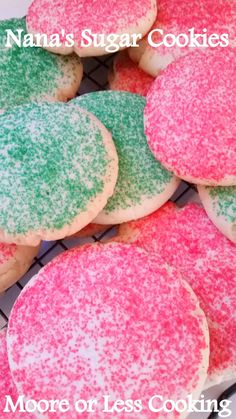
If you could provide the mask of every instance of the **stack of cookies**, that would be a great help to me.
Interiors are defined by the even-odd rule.
[[[117,224],[117,235],[108,243],[84,245],[65,252],[51,261],[32,278],[21,293],[12,310],[7,331],[0,333],[1,370],[0,381],[0,412],[4,410],[6,392],[14,401],[23,394],[23,405],[30,400],[69,400],[69,409],[62,414],[57,408],[51,413],[36,406],[26,416],[49,418],[104,417],[104,395],[110,395],[111,417],[186,419],[188,395],[198,399],[203,389],[236,377],[236,220],[236,104],[235,3],[230,0],[204,1],[126,0],[101,3],[90,0],[57,0],[33,0],[26,18],[0,21],[0,232],[0,292],[5,291],[27,271],[42,241],[58,240],[72,235],[87,236]],[[108,52],[107,48],[112,36],[122,39],[121,34],[137,35],[141,38],[139,45],[117,53],[109,74],[109,90],[77,95],[83,74],[81,57],[98,56]],[[177,36],[193,26],[200,34],[204,26],[210,34],[228,32],[230,40],[228,47],[154,47],[149,45],[150,33],[161,44],[160,31]],[[58,33],[60,44],[49,48],[6,45],[5,34],[8,29],[35,37],[40,33],[50,37]],[[203,205],[189,204],[181,209],[169,201],[182,180],[196,185]],[[155,409],[150,401],[156,393],[173,402],[166,411]],[[77,400],[96,398],[93,411],[78,410]],[[102,37],[94,37],[89,45],[83,45],[82,33],[87,27],[94,34],[106,34]],[[68,46],[68,34],[73,34],[74,43]],[[118,409],[115,404],[118,399],[125,401]]]

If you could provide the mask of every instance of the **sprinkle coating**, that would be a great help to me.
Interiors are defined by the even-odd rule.
[[[0,243],[0,265],[1,265],[5,263],[11,258],[13,257],[17,247],[15,246],[17,245],[13,244]]]
[[[186,397],[189,392],[198,392],[205,378],[207,365],[208,345],[205,317],[199,308],[196,298],[182,280],[178,273],[161,264],[159,259],[147,255],[145,251],[132,245],[116,244],[89,245],[63,253],[52,261],[32,279],[24,289],[15,304],[10,318],[8,332],[8,345],[10,366],[18,391],[36,399],[49,398],[53,395],[60,399],[65,397],[72,402],[81,397],[87,399],[92,396],[99,401],[96,413],[86,413],[84,417],[104,418],[101,408],[102,395],[110,394],[113,401],[119,399],[142,399],[144,407],[143,411],[132,416],[140,418],[156,418],[158,414],[150,412],[147,408],[147,399],[154,394],[163,394],[163,397]],[[72,419],[79,417],[71,410],[64,417]],[[113,417],[120,417],[124,419],[127,415],[114,413]],[[168,419],[177,416],[169,414]]]
[[[236,186],[222,187],[223,186],[215,187],[207,187],[198,185],[198,190],[201,200],[206,211],[209,217],[212,221],[219,229],[227,237],[234,242],[236,242]]]
[[[7,413],[2,411],[6,408],[5,407],[6,401],[5,396],[10,395],[14,403],[16,402],[17,398],[17,393],[16,388],[13,382],[9,366],[7,353],[6,334],[6,328],[5,328],[0,331],[0,415],[1,419],[6,418],[12,419],[13,415],[16,419],[24,417],[32,418],[31,414],[26,414],[17,412],[13,414],[12,412]]]
[[[41,48],[33,47],[18,47],[17,43],[12,43],[12,48],[6,48],[6,30],[11,30],[17,36],[17,30],[22,30],[22,39],[26,32],[25,19],[12,19],[10,20],[0,21],[0,48],[1,52],[0,61],[0,110],[6,110],[14,106],[34,101],[39,101],[46,100],[50,101],[65,100],[73,96],[79,86],[82,75],[82,65],[79,59],[76,55],[69,57],[61,57],[57,55],[49,53]]]
[[[158,12],[156,20],[151,30],[159,29],[163,30],[163,36],[157,32],[152,36],[152,40],[156,43],[162,43],[164,35],[171,34],[177,36],[183,33],[189,35],[188,29],[194,28],[196,34],[204,34],[204,29],[208,30],[205,33],[209,36],[213,34],[221,35],[224,34],[229,34],[229,43],[230,47],[236,47],[236,28],[234,23],[236,20],[236,4],[234,0],[219,0],[215,1],[209,0],[193,0],[189,2],[185,0],[158,0]],[[140,67],[151,75],[155,77],[160,71],[165,69],[170,63],[183,56],[193,52],[198,48],[182,47],[175,45],[169,48],[162,44],[156,48],[152,47],[146,37],[141,41],[142,49],[140,53],[139,62]],[[181,37],[179,41],[183,44],[185,38]],[[202,44],[202,36],[197,40]],[[172,41],[168,38],[168,42]],[[216,47],[220,49],[223,47]]]
[[[108,0],[105,2],[100,2],[92,0],[80,0],[76,1],[66,0],[34,0],[29,8],[27,18],[27,25],[30,32],[37,33],[44,33],[50,36],[55,33],[60,34],[63,28],[66,34],[74,34],[75,46],[77,48],[76,53],[80,48],[80,53],[86,49],[82,44],[82,33],[84,29],[89,28],[93,34],[114,34],[141,33],[146,34],[152,25],[156,17],[156,0],[118,0]],[[65,42],[65,38],[62,34],[61,41]],[[95,56],[97,51],[93,49]]]
[[[59,234],[61,229],[70,224],[79,216],[84,214],[89,210],[87,223],[91,221],[105,204],[108,198],[112,193],[116,179],[117,156],[113,143],[109,134],[96,118],[75,105],[45,103],[40,105],[34,103],[14,108],[10,111],[0,115],[0,165],[1,169],[0,184],[0,229],[11,238],[24,237],[29,231],[45,238],[45,231]],[[86,225],[85,221],[81,228]]]
[[[212,204],[215,212],[217,216],[223,216],[225,220],[231,222],[235,221],[236,217],[236,186],[232,186],[230,187],[208,187],[204,188],[208,191],[209,196],[212,201]]]
[[[146,138],[144,134],[143,119],[143,113],[145,104],[145,100],[143,97],[126,92],[117,92],[107,91],[87,94],[75,99],[73,103],[78,103],[78,105],[92,113],[100,120],[111,133],[116,147],[119,159],[119,170],[118,179],[115,188],[114,193],[103,210],[103,219],[97,218],[95,222],[102,223],[104,219],[107,223],[120,222],[126,220],[135,218],[135,206],[143,207],[143,212],[141,216],[151,212],[161,206],[172,194],[178,185],[176,178],[161,165],[153,156],[148,147]],[[150,209],[147,203],[146,208],[144,202],[156,197],[155,207]],[[125,215],[127,210],[130,210],[129,216]]]
[[[235,378],[236,374],[236,324],[235,320],[236,300],[236,247],[216,229],[202,208],[195,204],[189,204],[180,210],[172,203],[168,203],[152,215],[137,221],[127,223],[120,227],[120,240],[134,243],[149,252],[158,254],[168,263],[179,270],[190,285],[199,299],[200,305],[207,317],[210,335],[210,361],[207,385],[214,385],[224,380]]]
[[[121,51],[115,58],[113,62],[113,69],[109,76],[109,86],[111,90],[126,91],[144,96],[146,96],[150,87],[154,80],[152,77],[147,74],[136,65],[129,57],[127,51]]]
[[[194,183],[210,185],[234,185],[236,181],[236,169],[235,165],[236,155],[236,81],[235,77],[236,67],[236,54],[232,48],[208,51],[207,53],[196,51],[170,65],[154,82],[147,96],[147,105],[145,109],[145,131],[149,145],[156,158],[160,160],[164,166],[173,171],[177,176]]]

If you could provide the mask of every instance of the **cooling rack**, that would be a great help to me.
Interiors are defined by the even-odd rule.
[[[115,234],[115,227],[106,230],[98,235],[93,236],[86,238],[69,238],[62,240],[50,242],[43,242],[40,249],[39,254],[35,258],[28,272],[19,281],[0,296],[0,329],[7,326],[8,319],[13,305],[21,291],[30,279],[44,266],[52,259],[59,254],[75,246],[87,243],[102,241]],[[102,90],[106,90],[108,86],[107,81],[107,77],[109,68],[112,64],[113,56],[83,59],[84,71],[84,76],[79,90],[78,95],[94,91]],[[198,195],[193,185],[182,182],[173,196],[171,200],[181,206],[188,202],[199,202]],[[212,398],[219,398],[223,390],[225,397],[231,397],[236,391],[236,385],[227,389],[229,383],[214,388],[210,391],[206,393],[206,397]],[[190,414],[189,419],[207,419],[210,413]],[[219,417],[215,414],[214,418]],[[234,385],[233,382],[229,384]]]

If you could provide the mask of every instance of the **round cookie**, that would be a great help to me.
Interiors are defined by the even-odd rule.
[[[63,54],[70,54],[73,50],[80,56],[95,56],[110,52],[114,52],[114,42],[119,45],[118,50],[127,46],[127,36],[130,43],[130,35],[146,34],[155,20],[157,11],[156,0],[118,0],[110,0],[106,2],[100,3],[93,0],[79,0],[75,2],[71,2],[71,0],[57,0],[56,4],[51,0],[34,0],[29,8],[27,18],[27,24],[28,32],[35,34],[40,33],[46,34],[50,38],[55,33],[60,35],[60,46],[51,47],[55,52]],[[73,41],[72,45],[66,44],[66,36],[73,33]],[[125,39],[121,36],[125,34]]]
[[[108,77],[109,82],[109,86],[111,90],[127,91],[131,93],[139,94],[145,97],[154,79],[139,68],[129,57],[127,51],[123,51],[115,56],[113,63],[113,67],[110,71]]]
[[[61,57],[57,55],[49,53],[41,48],[31,47],[19,47],[15,42],[11,41],[12,48],[6,46],[7,39],[6,34],[6,30],[10,30],[17,36],[17,30],[22,31],[22,40],[26,32],[25,19],[12,19],[10,20],[0,21],[0,48],[1,52],[0,61],[0,111],[9,109],[14,106],[34,101],[64,101],[75,96],[80,84],[83,73],[83,68],[80,60],[75,54],[68,57]]]
[[[142,399],[143,409],[141,413],[136,413],[137,417],[146,418],[156,418],[157,414],[150,411],[147,406],[149,398],[156,394],[176,400],[187,397],[190,393],[197,398],[205,381],[208,362],[208,332],[205,317],[193,292],[178,273],[161,264],[159,258],[148,256],[145,251],[132,245],[112,244],[102,245],[89,245],[65,252],[45,266],[25,287],[15,304],[10,316],[7,339],[11,371],[19,393],[36,400],[53,398],[70,400],[71,408],[75,400],[82,397],[86,400],[92,396],[98,401],[94,413],[87,413],[86,417],[104,418],[103,405],[103,395],[110,394],[109,404],[118,399]],[[66,419],[78,417],[72,409],[64,415]],[[165,415],[168,419],[180,416],[169,413]],[[54,413],[54,419],[61,415]],[[114,412],[112,416],[120,416]]]
[[[236,247],[216,229],[205,213],[204,209],[196,204],[189,204],[179,210],[173,203],[169,202],[159,210],[149,216],[139,220],[121,225],[119,229],[119,235],[116,240],[135,244],[143,248],[150,253],[157,254],[172,266],[178,269],[193,289],[207,318],[210,335],[210,363],[208,373],[208,379],[206,383],[206,388],[224,381],[236,378],[236,323],[235,319],[236,303]]]
[[[155,156],[167,169],[171,170],[179,177],[193,183],[216,186],[220,185],[224,186],[236,184],[236,108],[235,104],[236,90],[236,55],[234,50],[230,48],[204,51],[197,51],[182,58],[169,66],[154,82],[147,96],[147,105],[145,109],[145,130],[150,148]]]
[[[34,257],[37,255],[39,247],[19,246],[12,244],[0,243],[0,293],[1,293],[11,286],[17,281],[26,273],[32,262]]]
[[[208,215],[211,220],[222,233],[232,241],[236,244],[236,186],[222,187],[210,187],[198,186],[198,191],[203,205]]]
[[[197,42],[196,47],[190,47],[190,28],[194,28],[195,34],[200,34],[209,37],[213,34],[220,36],[227,33],[229,40],[229,44],[232,48],[236,46],[236,27],[231,23],[236,21],[236,9],[234,0],[219,0],[215,1],[209,0],[193,0],[189,2],[185,0],[158,0],[158,12],[156,20],[150,31],[163,30],[163,35],[159,32],[154,32],[148,40],[148,35],[143,38],[139,44],[139,48],[129,48],[129,54],[132,60],[139,64],[140,68],[152,76],[155,77],[171,63],[180,57],[191,53],[197,48],[203,49],[203,36],[197,38]],[[186,34],[189,39],[189,44],[185,47],[181,47],[176,44],[169,47],[163,44],[164,35],[172,34],[177,37],[181,34]],[[183,36],[178,39],[182,45],[186,42]],[[163,43],[157,47],[153,47],[150,43],[152,41],[156,44]],[[170,43],[174,41],[169,35],[166,42]],[[213,38],[214,46],[219,40]],[[226,45],[225,41],[221,40],[222,44]],[[217,48],[222,49],[219,45]]]
[[[0,241],[31,245],[37,245],[41,239],[48,240],[53,240],[65,237],[76,232],[92,221],[106,204],[108,197],[112,196],[117,177],[118,167],[117,154],[110,134],[100,122],[94,116],[74,105],[45,103],[41,104],[32,103],[24,106],[16,107],[0,116],[0,165],[1,169],[0,184],[1,195],[0,206]]]
[[[179,180],[164,168],[153,156],[148,147],[144,133],[143,120],[143,113],[145,104],[145,100],[143,97],[126,92],[119,92],[106,91],[87,94],[75,99],[72,103],[76,103],[81,107],[86,109],[97,117],[106,127],[111,132],[117,151],[119,159],[119,169],[118,178],[114,193],[103,210],[96,218],[94,222],[101,224],[114,224],[139,218],[152,212],[165,203],[174,192],[179,184]]]

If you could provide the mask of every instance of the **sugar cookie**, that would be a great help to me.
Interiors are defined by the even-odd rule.
[[[132,245],[112,244],[102,245],[88,245],[63,253],[48,264],[29,282],[20,295],[11,313],[8,330],[8,344],[10,368],[19,393],[36,400],[53,398],[70,400],[72,406],[81,396],[86,400],[92,396],[98,400],[94,413],[86,413],[86,417],[104,418],[103,405],[103,395],[110,394],[109,405],[116,400],[141,399],[143,404],[142,413],[136,413],[139,418],[156,418],[157,414],[150,411],[147,407],[149,398],[156,394],[176,400],[187,397],[190,393],[197,398],[205,381],[208,362],[208,331],[205,317],[193,292],[178,273],[161,264],[158,257],[148,255],[144,250]],[[62,416],[72,419],[79,417],[72,410]],[[169,413],[164,416],[169,419],[177,416]],[[54,412],[54,418],[62,417]],[[114,417],[121,416],[117,412]]]
[[[103,224],[115,224],[130,220],[139,218],[152,212],[165,203],[174,192],[179,184],[179,180],[164,168],[153,156],[148,147],[144,133],[143,120],[143,112],[145,104],[145,100],[143,97],[126,92],[119,92],[106,91],[87,94],[75,99],[72,103],[76,103],[81,107],[86,109],[97,117],[111,133],[116,147],[119,159],[119,171],[117,183],[113,195],[108,201],[106,206],[93,222]]]
[[[204,41],[210,50],[211,48],[210,41],[214,46],[220,42],[225,47],[228,42],[231,47],[236,47],[236,26],[231,23],[236,21],[236,8],[234,0],[219,0],[215,1],[209,0],[192,0],[191,2],[184,0],[158,0],[158,12],[156,20],[150,32],[155,31],[151,34],[142,39],[139,44],[139,48],[129,48],[129,56],[145,71],[149,74],[155,77],[171,63],[180,57],[188,54],[199,48],[201,49]],[[198,43],[196,43],[190,33],[194,29],[195,34],[200,34],[201,36],[196,38]],[[178,39],[179,45],[177,43],[173,44],[173,35]],[[151,41],[158,45],[158,47],[152,46]],[[172,45],[171,47],[164,45],[163,40],[168,45]],[[191,47],[191,39],[193,39],[193,47]],[[224,48],[222,46],[218,46],[219,50]],[[164,36],[168,36],[165,41]],[[214,34],[211,41],[210,37]],[[182,46],[187,44],[187,47]]]
[[[113,67],[110,71],[108,78],[109,82],[109,86],[111,90],[127,91],[133,93],[139,94],[145,97],[154,79],[138,67],[129,57],[127,51],[122,51],[116,56],[113,62]]]
[[[38,247],[20,246],[13,244],[0,243],[0,293],[1,293],[11,286],[25,274],[30,266],[34,257],[38,254]]]
[[[202,208],[196,204],[189,204],[180,210],[172,203],[168,203],[150,216],[134,222],[127,223],[121,226],[117,240],[134,243],[151,253],[156,253],[172,266],[178,269],[193,289],[200,301],[200,305],[207,317],[210,335],[210,363],[206,387],[211,386],[236,377],[236,323],[234,314],[236,310],[236,247],[216,229]]]
[[[214,186],[219,185],[225,186],[236,184],[236,107],[235,103],[236,91],[236,55],[234,50],[229,48],[204,51],[197,51],[182,58],[172,64],[156,79],[148,93],[145,114],[145,130],[149,145],[156,158],[161,161],[163,165],[180,177],[190,182]]]
[[[118,168],[116,151],[111,136],[105,128],[94,116],[74,105],[45,103],[41,104],[32,103],[24,106],[16,107],[0,116],[0,189],[1,193],[0,208],[0,241],[22,244],[35,245],[42,239],[47,240],[59,239],[74,233],[92,221],[106,204],[108,198],[112,195],[116,181]]]
[[[70,54],[73,50],[80,56],[91,56],[102,55],[109,52],[115,52],[111,48],[114,43],[118,45],[118,49],[127,47],[130,41],[136,43],[136,35],[145,35],[151,27],[155,20],[157,11],[156,0],[118,0],[111,0],[101,3],[90,0],[77,0],[75,3],[70,0],[57,0],[56,4],[51,0],[34,0],[29,8],[27,18],[27,23],[28,31],[33,34],[42,33],[47,35],[49,39],[54,34],[58,34],[61,45],[57,45],[52,49],[56,52],[63,54]],[[73,35],[72,43],[67,39],[69,34]],[[128,36],[128,44],[126,41]],[[122,35],[125,35],[124,40]]]
[[[83,68],[80,59],[75,55],[68,57],[63,57],[49,53],[41,48],[31,47],[19,47],[15,42],[11,42],[12,47],[8,48],[6,45],[7,40],[6,35],[6,30],[11,30],[16,36],[18,30],[22,32],[22,36],[26,35],[25,19],[12,19],[10,20],[0,21],[0,48],[1,52],[0,61],[0,110],[6,110],[14,106],[34,101],[64,101],[75,96],[80,84],[83,73]]]
[[[208,215],[211,220],[222,233],[231,240],[236,243],[236,186],[222,187],[210,187],[198,186],[198,190],[201,200],[206,211]]]

